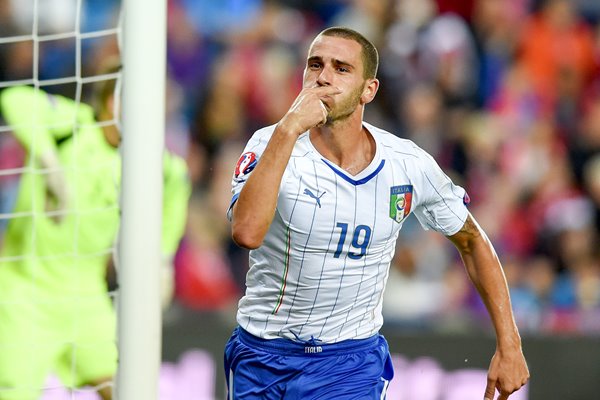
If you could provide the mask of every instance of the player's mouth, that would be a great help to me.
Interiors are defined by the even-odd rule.
[[[328,95],[321,97],[321,99],[322,102],[329,111],[332,107],[332,103],[333,105],[334,101],[333,97],[332,97]]]

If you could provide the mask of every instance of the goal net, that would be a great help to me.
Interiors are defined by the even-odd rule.
[[[67,399],[94,400],[114,390],[117,349],[115,314],[117,289],[113,267],[118,249],[116,239],[119,228],[121,157],[107,135],[119,128],[118,112],[122,74],[118,69],[105,69],[108,60],[123,59],[120,49],[123,25],[121,0],[0,0],[0,399]]]

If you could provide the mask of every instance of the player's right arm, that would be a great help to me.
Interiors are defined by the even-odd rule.
[[[26,150],[31,158],[46,171],[45,180],[49,202],[46,206],[50,209],[62,210],[66,209],[69,199],[68,188],[65,181],[57,149],[57,143],[62,139],[72,136],[77,122],[81,120],[86,122],[93,121],[93,112],[90,107],[84,104],[78,104],[72,100],[61,96],[53,96],[41,90],[28,86],[18,86],[5,89],[0,93],[0,107],[3,117],[11,127],[14,135]],[[60,215],[55,218],[60,220]]]
[[[48,94],[42,90],[27,86],[18,86],[4,89],[0,94],[0,107],[3,116],[12,129],[15,136],[29,153],[37,157],[43,154],[56,150],[56,141],[72,135],[74,126],[78,120],[77,113],[87,111],[88,106],[82,104],[78,106],[73,100],[60,96],[55,96]]]
[[[286,114],[278,123],[270,139],[255,168],[244,185],[232,209],[232,238],[240,246],[245,248],[254,249],[261,245],[274,217],[281,180],[295,144],[299,136],[312,128],[325,123],[327,116],[327,109],[321,100],[324,96],[333,95],[339,93],[339,89],[329,86],[311,88],[304,88],[300,93]]]

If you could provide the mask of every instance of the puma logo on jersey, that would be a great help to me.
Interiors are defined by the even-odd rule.
[[[321,204],[320,200],[321,198],[326,192],[321,193],[319,196],[314,195],[311,190],[305,188],[304,193],[315,200],[319,208],[321,208]]]

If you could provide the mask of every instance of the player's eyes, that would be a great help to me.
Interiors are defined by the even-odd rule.
[[[310,69],[318,69],[322,66],[318,63],[310,63],[309,66]]]

